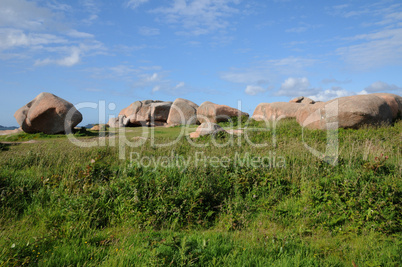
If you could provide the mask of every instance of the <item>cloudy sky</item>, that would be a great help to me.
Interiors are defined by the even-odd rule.
[[[77,105],[86,106],[85,102],[105,103],[107,115],[115,114],[136,100],[154,99],[172,101],[178,97],[190,99],[198,104],[208,100],[217,103],[237,107],[238,101],[242,101],[242,110],[251,114],[256,106],[262,102],[288,101],[296,96],[309,96],[316,100],[326,100],[343,96],[376,92],[387,92],[402,95],[402,3],[398,0],[373,1],[369,0],[338,1],[306,0],[123,0],[110,1],[106,0],[0,0],[0,125],[18,125],[13,117],[14,112],[41,92],[50,92]],[[80,110],[84,116],[83,124],[98,122],[98,110],[88,107]]]

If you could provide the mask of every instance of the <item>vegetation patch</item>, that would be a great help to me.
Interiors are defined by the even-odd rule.
[[[0,265],[10,266],[33,265],[72,265],[107,266],[124,265],[147,266],[265,266],[270,265],[307,266],[399,266],[402,261],[402,180],[401,121],[392,126],[339,131],[339,153],[337,163],[333,165],[312,154],[306,149],[306,145],[324,152],[327,145],[326,132],[304,130],[293,120],[283,120],[276,129],[264,127],[263,123],[253,121],[242,136],[225,135],[200,137],[191,143],[185,136],[177,138],[182,127],[157,128],[153,140],[150,135],[153,129],[128,131],[124,134],[127,140],[148,134],[147,139],[142,146],[126,146],[122,160],[120,146],[115,144],[120,135],[111,135],[105,144],[92,147],[80,147],[73,144],[67,138],[40,136],[42,142],[12,146],[0,145]],[[85,141],[87,137],[78,135],[77,139]],[[221,123],[225,127],[231,127],[229,123]],[[170,146],[157,146],[169,142]],[[35,135],[22,134],[27,138]]]

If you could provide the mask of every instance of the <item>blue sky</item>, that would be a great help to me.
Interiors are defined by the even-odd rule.
[[[387,92],[402,95],[402,2],[390,0],[378,1],[266,0],[262,1],[250,0],[127,0],[117,1],[95,0],[0,0],[0,125],[18,125],[13,117],[14,112],[41,92],[50,92],[74,103],[105,101],[108,116],[116,113],[136,100],[153,99],[172,101],[179,97],[189,99],[199,104],[206,100],[235,107],[242,100],[242,110],[251,114],[256,106],[262,102],[288,101],[297,96],[309,96],[316,100],[326,100],[341,96],[377,92]],[[80,109],[84,116],[83,124],[98,122],[98,111],[90,108]]]

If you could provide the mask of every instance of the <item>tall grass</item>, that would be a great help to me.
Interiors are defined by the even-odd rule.
[[[308,153],[303,143],[322,150],[326,147],[326,133],[319,131],[306,131],[302,139],[302,130],[294,120],[284,120],[279,126],[273,143],[273,130],[259,131],[248,129],[248,141],[244,136],[234,137],[224,134],[214,137],[203,137],[193,142],[204,147],[191,146],[184,136],[171,146],[159,148],[156,144],[175,140],[181,128],[157,128],[155,144],[148,139],[143,146],[126,148],[126,160],[119,159],[119,147],[111,145],[81,149],[64,138],[39,137],[37,143],[7,145],[0,153],[0,265],[88,265],[189,266],[263,266],[270,265],[293,266],[399,266],[402,262],[402,210],[401,121],[391,127],[339,130],[340,153],[336,167]],[[143,129],[136,128],[126,133],[128,139],[143,135]],[[265,156],[263,165],[256,167],[251,162]],[[215,159],[228,157],[223,166],[217,167]],[[190,158],[187,165],[174,165]],[[159,158],[165,159],[157,164],[149,163]],[[257,144],[268,143],[263,147],[257,147],[249,143]],[[263,125],[253,122],[254,129]],[[149,160],[141,162],[142,157]],[[195,160],[197,152],[200,158]]]

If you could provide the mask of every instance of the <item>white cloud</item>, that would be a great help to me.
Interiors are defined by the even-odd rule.
[[[316,101],[327,101],[331,99],[346,96],[357,94],[356,93],[348,91],[340,87],[334,86],[329,89],[325,89],[312,87],[309,81],[306,77],[296,78],[290,77],[283,82],[280,89],[275,95],[282,96],[287,96],[293,98],[293,97],[304,96],[308,97]]]
[[[13,58],[20,58],[33,59],[34,65],[39,66],[54,64],[62,66],[73,66],[79,63],[84,55],[104,53],[105,49],[102,43],[94,40],[94,35],[76,30],[69,27],[69,25],[64,23],[64,12],[70,11],[70,6],[61,4],[54,0],[46,3],[42,1],[12,0],[0,0],[0,51],[4,52],[0,55],[0,59],[5,60]],[[94,0],[81,0],[80,3],[84,6],[86,11],[92,14],[99,12],[99,8]],[[37,59],[42,53],[46,53],[46,58]],[[57,9],[57,13],[52,11]],[[46,6],[39,6],[43,4]]]
[[[96,3],[96,0],[80,0],[80,1],[84,7],[85,7],[87,11],[94,14],[99,13],[100,9],[99,6],[100,5]]]
[[[177,96],[187,93],[191,88],[184,83],[186,82],[178,82],[169,79],[169,71],[165,71],[162,67],[153,65],[134,66],[121,64],[116,66],[101,68],[89,68],[84,71],[92,73],[91,77],[96,80],[107,79],[122,81],[129,83],[132,90],[150,91],[152,93],[165,93]]]
[[[113,71],[113,74],[119,77],[127,76],[131,76],[132,75],[140,72],[140,70],[138,69],[133,68],[132,66],[122,65],[117,65],[119,66],[111,67],[109,69],[112,73]],[[102,75],[104,75],[103,73]]]
[[[125,7],[133,9],[135,9],[141,5],[146,3],[150,0],[130,0],[125,3]]]
[[[302,70],[317,63],[318,61],[314,59],[295,57],[290,56],[292,57],[289,57],[277,60],[270,60],[266,62],[269,63],[276,67],[281,67],[286,69],[290,69],[290,71],[293,71]],[[284,72],[282,68],[281,70],[282,74],[287,72]]]
[[[266,92],[267,90],[260,86],[254,85],[248,85],[245,90],[245,93],[252,96],[262,93]]]
[[[145,27],[140,27],[139,30],[139,34],[146,36],[153,36],[158,35],[160,34],[160,30],[156,28],[147,27],[143,26]]]
[[[321,81],[321,82],[325,84],[331,84],[329,83],[338,84],[345,84],[350,83],[353,81],[349,79],[347,80],[339,80],[332,78],[326,78]]]
[[[319,89],[315,88],[311,88],[309,80],[305,77],[299,78],[290,77],[284,81],[276,95],[281,96],[288,96],[293,97],[300,96],[304,96],[318,93]]]
[[[402,58],[402,27],[397,29],[385,29],[374,33],[359,35],[352,38],[356,40],[364,40],[359,44],[339,48],[336,52],[348,63],[356,70],[365,70],[384,66],[386,65],[401,64]]]
[[[136,67],[129,65],[122,64],[115,66],[102,68],[96,67],[98,68],[89,68],[85,70],[91,73],[92,78],[97,79],[103,79],[124,80],[131,83],[135,81],[138,83],[141,80],[143,84],[150,81],[155,80],[156,77],[160,77],[166,75],[162,70],[161,66],[140,66]],[[156,71],[161,71],[158,73],[154,71]]]
[[[178,83],[175,87],[175,89],[177,89],[181,88],[185,86],[185,83],[183,82]]]
[[[364,89],[365,92],[370,93],[380,92],[395,91],[402,90],[402,87],[399,87],[393,84],[389,84],[381,81],[379,81],[372,83],[372,84]]]
[[[32,1],[18,0],[0,0],[0,27],[13,27],[23,29],[36,30],[54,26],[53,16],[52,12],[47,8],[39,7],[36,3]]]
[[[262,84],[264,83],[268,83],[267,76],[268,73],[264,70],[258,69],[239,70],[233,69],[232,71],[226,72],[221,73],[220,77],[224,80],[235,83],[247,84],[254,83]]]
[[[74,29],[70,30],[67,34],[69,36],[75,38],[94,38],[94,35],[92,34],[87,33],[83,32],[80,32]]]
[[[170,24],[176,24],[181,26],[185,29],[176,33],[180,34],[203,35],[219,30],[223,30],[229,27],[230,24],[227,18],[239,12],[239,10],[233,6],[240,3],[240,0],[221,0],[217,1],[205,0],[173,0],[173,4],[169,7],[163,7],[153,10],[154,13],[163,14],[166,22]]]
[[[98,19],[98,15],[94,14],[90,14],[88,18],[83,20],[84,23],[90,25],[96,20]]]
[[[372,3],[367,1],[367,4],[357,5],[352,5],[346,4],[344,5],[334,6],[328,9],[331,15],[341,16],[345,18],[352,18],[361,17],[365,16],[364,21],[361,25],[367,27],[367,26],[380,25],[394,24],[400,22],[402,17],[401,9],[402,5],[398,3],[393,4],[392,1],[379,1]],[[373,20],[377,20],[377,22],[373,22]]]
[[[396,23],[400,22],[402,19],[402,12],[394,12],[392,13],[386,14],[381,21],[379,21],[375,24],[380,25],[384,25]]]
[[[402,60],[402,26],[401,22],[402,16],[402,4],[398,3],[394,4],[390,1],[376,1],[378,2],[361,5],[358,8],[346,6],[338,10],[334,15],[339,15],[347,18],[361,16],[363,22],[358,26],[362,26],[364,30],[370,29],[372,31],[342,39],[351,42],[347,45],[339,48],[335,52],[342,57],[352,70],[364,71],[390,65],[400,65]]]
[[[363,90],[359,92],[358,91],[357,95],[364,95],[369,94],[367,91]]]
[[[306,77],[300,78],[294,78],[290,77],[282,83],[281,89],[286,90],[302,89],[303,90],[309,87],[310,86],[310,82],[309,81]]]
[[[220,78],[229,82],[246,85],[245,93],[251,95],[256,95],[267,91],[273,89],[271,82],[276,80],[283,75],[297,75],[306,73],[307,68],[315,64],[318,60],[292,57],[287,58],[261,61],[256,64],[255,65],[245,69],[235,69],[233,68],[229,71],[223,72],[220,74]],[[275,94],[281,96],[297,96],[317,93],[316,89],[309,88],[310,84],[307,78],[290,78],[282,84],[281,89]]]
[[[144,81],[149,82],[154,82],[159,80],[160,79],[160,75],[159,77],[158,73],[154,73],[151,75],[144,75],[143,78],[144,76]]]
[[[131,87],[134,89],[141,89],[143,90],[149,88],[153,88],[152,91],[157,91],[161,90],[167,85],[165,84],[170,84],[170,80],[169,82],[165,77],[167,76],[167,72],[163,71],[159,72],[147,73],[143,71],[142,71],[138,73],[137,73],[133,76],[132,77],[133,82],[131,83]]]
[[[48,1],[50,2],[46,3],[48,7],[52,9],[52,10],[67,11],[71,11],[72,9],[73,8],[69,5],[60,3],[54,0],[52,1]]]
[[[74,45],[70,46],[62,46],[50,47],[41,48],[49,54],[51,53],[53,54],[57,54],[57,56],[62,58],[58,59],[54,57],[49,57],[44,59],[40,59],[36,60],[34,65],[37,66],[51,65],[51,64],[69,67],[73,66],[81,62],[82,57],[85,55],[87,56],[92,55],[102,54],[104,49],[103,44],[96,41],[94,41],[87,43],[83,44],[79,44],[79,46]]]
[[[84,8],[89,14],[88,18],[83,20],[84,23],[91,25],[94,21],[98,19],[98,15],[100,11],[99,3],[94,0],[80,0],[80,1]]]
[[[402,88],[392,84],[391,85],[383,82],[376,82],[365,88],[365,89],[358,93],[346,90],[344,88],[337,86],[333,86],[328,89],[316,88],[312,87],[309,81],[306,77],[300,78],[296,78],[290,77],[282,83],[280,90],[275,95],[284,96],[294,97],[301,96],[306,96],[314,100],[319,101],[327,101],[336,98],[354,95],[359,94],[366,94],[378,92],[393,91],[402,91]]]
[[[354,95],[356,93],[348,91],[340,87],[331,87],[330,89],[322,90],[318,92],[313,95],[308,95],[308,97],[316,101],[327,101],[332,99],[341,97]]]
[[[268,60],[258,62],[252,66],[248,68],[239,69],[233,68],[229,71],[224,72],[220,73],[220,78],[229,82],[230,82],[248,85],[259,85],[259,86],[270,83],[268,82],[274,80],[279,76],[284,75],[290,76],[293,75],[305,75],[307,68],[315,64],[318,60],[304,58],[294,57],[288,57],[288,58]]]
[[[15,29],[5,28],[0,30],[0,50],[12,49],[18,47],[29,47],[42,45],[67,43],[67,40],[61,37],[54,35],[50,34],[34,33],[26,34],[21,30]]]
[[[57,61],[57,65],[58,64],[62,66],[66,66],[69,67],[79,63],[81,58],[80,56],[81,52],[81,50],[77,47],[72,47],[71,50],[71,54],[68,56],[62,59]]]
[[[158,72],[148,73],[146,72],[150,69],[146,68],[139,67],[140,73],[137,73],[132,77],[134,81],[130,84],[133,90],[149,90],[153,93],[164,93],[175,96],[182,95],[188,92],[191,88],[184,83],[186,82],[177,82],[173,81],[168,78],[169,72],[162,70]]]
[[[42,60],[36,60],[35,65],[36,66],[42,66],[52,64],[56,64],[62,66],[70,67],[75,65],[79,63],[81,59],[81,49],[77,47],[71,47],[70,55],[67,56],[61,59],[56,60],[47,58]]]

